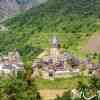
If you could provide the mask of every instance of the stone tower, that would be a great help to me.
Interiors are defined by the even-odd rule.
[[[54,64],[56,64],[57,63],[59,58],[60,58],[60,49],[59,51],[60,45],[59,41],[56,36],[53,36],[51,43],[50,54],[51,59],[52,58]]]
[[[53,48],[59,48],[60,43],[59,42],[59,41],[56,36],[53,36],[51,43],[52,47]]]

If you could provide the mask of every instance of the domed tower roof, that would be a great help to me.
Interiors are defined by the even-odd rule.
[[[53,36],[52,40],[51,44],[52,42],[52,47],[55,48],[59,48],[60,44],[59,41],[56,36]]]

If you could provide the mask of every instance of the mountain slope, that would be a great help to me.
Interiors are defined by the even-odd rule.
[[[15,14],[15,12],[19,10],[19,6],[16,1],[17,0],[0,0],[0,19],[3,19],[3,17],[7,17],[7,16]]]
[[[3,20],[9,17],[10,16],[12,16],[16,14],[16,13],[20,13],[22,10],[22,12],[27,10],[33,7],[40,5],[40,4],[45,2],[47,0],[42,0],[42,3],[41,1],[40,3],[41,0],[0,0],[0,20]]]
[[[4,24],[9,30],[9,31],[4,33],[4,32],[0,34],[0,41],[2,41],[1,45],[0,46],[0,51],[3,52],[8,51],[15,48],[19,48],[23,56],[29,59],[31,58],[35,58],[33,56],[38,54],[38,50],[40,52],[43,48],[47,48],[49,45],[49,41],[51,36],[52,38],[52,35],[57,35],[60,39],[62,43],[62,46],[67,50],[71,52],[80,52],[81,45],[81,41],[90,36],[95,32],[100,31],[100,24],[98,23],[100,20],[100,0],[49,0],[47,3],[43,4],[40,6],[39,7],[30,9],[29,11],[10,19],[6,22]]]

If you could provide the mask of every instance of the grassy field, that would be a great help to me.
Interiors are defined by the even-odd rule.
[[[36,79],[35,82],[37,86],[38,89],[71,89],[77,87],[79,81],[80,81],[85,84],[88,84],[88,77],[85,77],[80,76],[76,77],[69,78],[65,79],[67,78],[63,78],[52,80],[48,80],[40,79]]]

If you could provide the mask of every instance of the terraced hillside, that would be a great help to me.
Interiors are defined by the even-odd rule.
[[[8,29],[9,31],[0,33],[0,52],[6,52],[15,48],[18,48],[20,51],[24,59],[32,59],[40,52],[45,48],[46,48],[50,45],[49,44],[50,37],[52,37],[52,35],[56,35],[59,37],[63,47],[65,48],[65,50],[72,52],[80,52],[81,45],[81,41],[86,40],[84,39],[92,35],[92,33],[99,31],[100,31],[100,23],[99,25],[100,17],[100,0],[49,0],[47,3],[43,4],[35,9],[33,8],[26,12],[6,21],[4,24]]]

